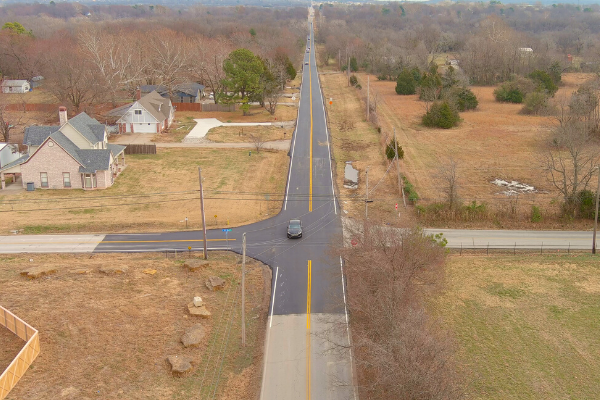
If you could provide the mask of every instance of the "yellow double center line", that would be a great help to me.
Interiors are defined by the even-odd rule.
[[[311,62],[311,52],[309,52],[309,84],[310,96],[309,94],[310,100],[309,102],[310,106],[310,136],[309,159],[309,208],[308,212],[312,212],[312,203],[313,183],[312,170],[313,148],[313,120],[312,97],[312,85]]]
[[[311,298],[311,291],[312,269],[312,264],[311,260],[308,260],[308,269],[307,292],[307,319],[306,342],[306,377],[307,375],[306,384],[306,398],[309,400],[311,399],[311,345],[310,330]]]

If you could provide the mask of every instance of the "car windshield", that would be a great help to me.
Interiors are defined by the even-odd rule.
[[[292,221],[290,221],[289,226],[291,228],[300,228],[301,226],[300,221],[294,220]]]

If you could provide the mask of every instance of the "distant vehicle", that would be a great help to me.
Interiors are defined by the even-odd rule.
[[[214,94],[212,93],[209,94],[209,99],[212,99],[210,100],[214,99]]]
[[[309,65],[308,61],[306,62],[305,63],[304,65]]]
[[[302,236],[302,225],[301,220],[294,220],[294,219],[289,221],[289,224],[287,230],[287,237],[290,238],[301,238]]]

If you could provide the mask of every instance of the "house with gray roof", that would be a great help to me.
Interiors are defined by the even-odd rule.
[[[142,96],[156,90],[162,97],[166,98],[170,97],[172,102],[177,103],[200,103],[205,96],[205,86],[195,82],[187,82],[174,85],[170,96],[169,91],[165,85],[143,85],[139,87],[141,97]]]
[[[1,90],[2,88],[2,93],[24,93],[29,92],[31,88],[30,83],[26,80],[3,80],[0,85]]]
[[[27,183],[32,183],[35,188],[54,189],[102,189],[112,186],[116,177],[120,174],[125,167],[124,146],[108,143],[106,127],[85,113],[81,113],[71,119],[67,119],[67,111],[65,107],[59,107],[59,114],[60,125],[52,126],[33,126],[26,128],[23,143],[28,149],[27,154],[9,164],[0,168],[0,177],[4,186],[4,175],[9,174],[20,175],[23,186],[27,187]]]
[[[174,117],[174,108],[170,99],[162,97],[157,91],[152,91],[127,107],[123,106],[110,112],[117,112],[121,113],[121,117],[116,121],[119,128],[119,133],[160,133],[164,130],[169,128],[173,121]]]

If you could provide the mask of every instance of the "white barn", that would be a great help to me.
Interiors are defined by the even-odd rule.
[[[140,98],[134,103],[128,107],[121,117],[117,121],[119,128],[119,133],[159,133],[168,128],[171,124],[174,118],[174,109],[170,99],[162,97],[157,91],[154,91]]]
[[[30,83],[26,80],[4,80],[0,86],[2,89],[2,93],[25,93],[31,90]]]

